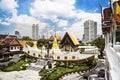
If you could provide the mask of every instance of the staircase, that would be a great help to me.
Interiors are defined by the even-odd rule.
[[[27,69],[30,70],[39,71],[46,65],[46,61],[44,60],[39,60],[35,63],[30,63],[30,64]]]

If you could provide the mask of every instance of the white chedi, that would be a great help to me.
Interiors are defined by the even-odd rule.
[[[23,47],[23,51],[27,53],[28,55],[36,57],[40,57],[45,58],[43,57],[47,54],[47,50],[46,52],[45,48],[41,50],[39,49],[38,49],[37,45],[37,41],[36,43],[34,40],[33,45],[31,48],[29,45]]]

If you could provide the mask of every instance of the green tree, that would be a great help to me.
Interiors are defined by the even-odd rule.
[[[42,38],[37,41],[37,45],[38,47],[42,47],[43,45],[47,48],[51,48],[52,44],[50,42],[49,44],[49,39]]]
[[[80,39],[79,42],[80,46],[84,46],[85,45]]]
[[[42,38],[37,41],[37,45],[38,47],[42,47],[45,43],[45,39],[43,38]]]
[[[22,40],[31,41],[32,39],[28,36],[24,36],[23,35]]]
[[[98,38],[97,38],[91,42],[91,44],[99,48],[101,58],[102,56],[103,58],[103,52],[105,45],[105,39],[100,37]]]

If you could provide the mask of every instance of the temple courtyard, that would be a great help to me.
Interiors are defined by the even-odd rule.
[[[41,77],[39,76],[38,71],[30,70],[27,70],[23,71],[19,71],[5,72],[0,72],[0,80],[40,80]]]

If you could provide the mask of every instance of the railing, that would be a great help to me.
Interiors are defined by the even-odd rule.
[[[108,45],[106,49],[106,53],[109,64],[109,76],[110,74],[109,79],[112,80],[120,80],[120,53],[116,51],[113,47],[110,46],[112,45]]]
[[[73,71],[71,72],[65,73],[58,77],[58,80],[63,80],[64,77],[69,76],[73,74],[77,73],[81,76],[82,76],[86,73],[89,72],[89,73],[93,71],[95,71],[98,66],[98,62],[95,67],[84,70]],[[97,63],[97,60],[96,61]]]

